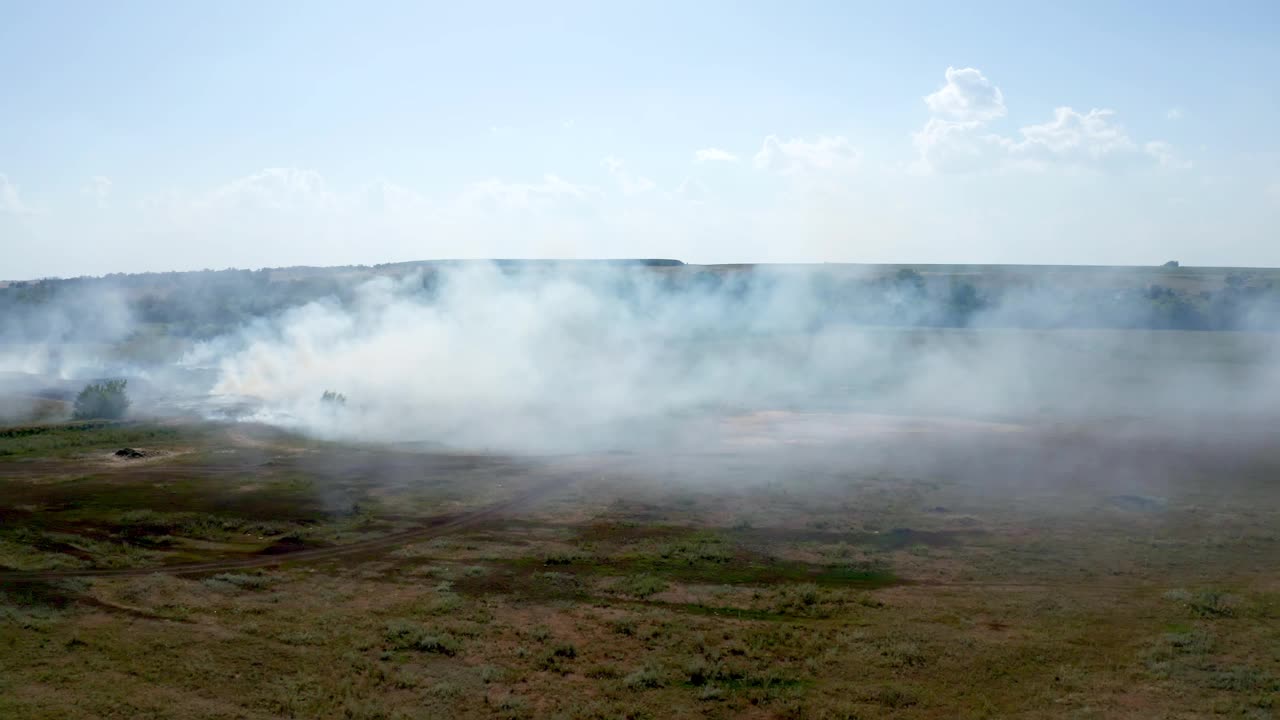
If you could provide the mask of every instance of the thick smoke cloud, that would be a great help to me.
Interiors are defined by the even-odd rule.
[[[1280,397],[1277,340],[1272,333],[1191,333],[1102,329],[1048,330],[1009,329],[1010,324],[1051,324],[1062,300],[1031,291],[1011,291],[966,319],[983,331],[949,328],[902,329],[943,316],[935,305],[912,300],[911,282],[893,313],[897,328],[853,325],[834,315],[822,274],[786,267],[675,283],[663,270],[542,266],[517,270],[478,263],[396,280],[381,277],[361,285],[349,298],[315,301],[197,347],[188,361],[217,366],[214,396],[252,399],[255,409],[248,417],[341,438],[428,442],[475,448],[547,452],[711,442],[725,426],[715,419],[772,409],[959,416],[991,420],[1078,422],[1101,417],[1189,427],[1212,418],[1247,418],[1267,413]],[[321,400],[326,389],[345,395],[345,405]]]

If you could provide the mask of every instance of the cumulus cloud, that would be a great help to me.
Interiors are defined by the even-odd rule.
[[[978,120],[989,120],[1006,115],[1003,95],[1000,89],[989,81],[980,71],[974,68],[960,68],[948,67],[945,74],[946,84],[941,88],[923,99],[934,114],[961,121]]]
[[[852,170],[858,164],[862,153],[843,136],[821,136],[814,140],[794,139],[784,141],[771,134],[765,138],[761,150],[753,157],[756,168],[774,171],[784,175],[819,172],[840,172]]]
[[[695,155],[695,159],[697,163],[714,162],[736,162],[739,158],[734,154],[718,148],[706,148],[696,151]]]
[[[1057,107],[1049,121],[1022,127],[1016,136],[1000,135],[989,128],[991,121],[1007,114],[1002,93],[977,70],[947,68],[945,87],[924,98],[933,115],[913,138],[919,156],[918,169],[927,172],[964,172],[1015,168],[1042,170],[1051,167],[1062,167],[1113,170],[1145,163],[1170,168],[1186,167],[1188,163],[1178,158],[1172,146],[1162,141],[1138,142],[1116,121],[1112,109],[1097,109],[1081,112],[1069,107]]]
[[[642,176],[633,176],[625,167],[624,162],[614,156],[608,156],[602,160],[602,165],[617,181],[626,195],[633,195],[647,192],[655,188],[655,183],[649,179]]]
[[[399,213],[426,209],[432,206],[427,198],[416,191],[385,179],[379,179],[364,186],[359,193],[362,206],[371,210],[387,213]]]
[[[198,201],[196,205],[208,209],[237,209],[266,211],[311,210],[331,208],[337,203],[336,195],[327,189],[323,178],[317,171],[292,168],[268,168],[258,172],[232,181],[212,191]]]
[[[12,183],[6,175],[0,173],[0,214],[11,214],[16,215],[26,214],[31,211],[22,201],[19,194],[18,187]]]
[[[994,157],[1001,149],[1000,137],[982,131],[983,124],[976,121],[951,121],[932,117],[922,129],[914,135],[914,143],[919,154],[921,169],[925,171],[948,172],[967,172],[991,166]]]
[[[1080,113],[1069,107],[1055,108],[1053,119],[1045,123],[1025,127],[1020,130],[1022,137],[1020,141],[1007,143],[1006,147],[1014,157],[1035,162],[1061,162],[1080,165],[1103,165],[1111,162],[1127,160],[1141,154],[1142,150],[1113,119],[1113,110],[1093,109],[1086,113]]]

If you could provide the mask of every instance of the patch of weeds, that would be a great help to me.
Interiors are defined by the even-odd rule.
[[[927,661],[927,657],[917,643],[908,641],[898,641],[887,645],[881,648],[881,655],[887,665],[894,668],[915,667],[923,666]]]
[[[1196,669],[1201,663],[1203,658],[1214,649],[1215,637],[1204,628],[1193,628],[1165,633],[1150,644],[1141,656],[1148,671],[1157,677],[1164,678],[1197,674]]]
[[[343,710],[342,717],[346,720],[388,720],[391,716],[380,703],[376,701],[356,698],[348,698],[342,706]]]
[[[571,644],[559,644],[543,655],[537,664],[537,669],[550,672],[555,672],[566,675],[570,670],[565,666],[564,661],[573,659],[577,657],[576,647]]]
[[[704,702],[719,701],[724,699],[725,692],[720,688],[714,685],[703,685],[697,695],[697,699]]]
[[[1238,666],[1232,668],[1211,672],[1208,677],[1206,683],[1210,688],[1235,692],[1251,692],[1261,690],[1275,690],[1277,683],[1272,682],[1268,676],[1257,669],[1245,666]]]
[[[460,643],[449,633],[434,633],[416,624],[401,620],[397,620],[388,623],[384,631],[384,637],[390,648],[396,650],[408,650],[453,656],[461,649]]]
[[[425,603],[422,608],[423,613],[429,615],[447,615],[452,614],[462,606],[462,598],[458,595],[451,592],[442,592],[437,597],[433,598]]]
[[[637,627],[635,620],[628,618],[624,618],[610,622],[609,626],[612,631],[620,635],[627,636],[632,636],[636,634]]]
[[[1240,604],[1239,600],[1236,596],[1213,590],[1207,590],[1193,593],[1186,590],[1178,589],[1165,593],[1165,598],[1181,604],[1197,616],[1211,619],[1233,617],[1237,614]]]
[[[259,574],[252,575],[231,573],[222,573],[205,579],[202,583],[207,587],[219,590],[241,589],[246,590],[258,590],[265,589],[271,583],[269,578]]]
[[[664,579],[648,574],[627,576],[614,585],[617,591],[623,594],[642,599],[646,598],[663,591],[667,588],[667,583]]]
[[[311,629],[305,629],[303,630],[283,633],[275,637],[278,641],[288,645],[299,646],[324,646],[329,640],[324,634]]]
[[[403,690],[410,690],[418,687],[418,679],[408,668],[400,667],[391,680],[392,687]]]
[[[571,644],[566,643],[557,645],[552,652],[554,656],[569,659],[573,659],[577,657],[577,651],[575,646]]]
[[[543,565],[552,566],[563,566],[576,564],[585,562],[589,562],[592,558],[589,554],[573,551],[556,551],[545,554],[542,559]]]
[[[447,699],[457,698],[463,694],[462,688],[455,684],[445,681],[441,681],[431,686],[429,693],[436,698]]]
[[[481,683],[488,684],[499,681],[506,675],[505,670],[500,667],[492,665],[481,665],[478,670]]]
[[[597,665],[586,670],[585,676],[592,679],[614,679],[620,676],[620,672],[613,666],[601,665]]]
[[[521,697],[509,694],[497,700],[494,704],[495,709],[500,717],[510,720],[517,720],[527,717],[529,712],[527,706],[527,702]]]
[[[908,689],[897,686],[886,686],[876,691],[870,699],[883,706],[894,709],[900,709],[914,706],[919,704],[920,700],[917,694]]]
[[[552,637],[552,633],[549,627],[545,625],[540,625],[533,627],[529,634],[532,639],[540,643],[547,641]]]
[[[624,685],[633,690],[653,689],[662,687],[666,684],[662,674],[658,668],[650,663],[626,675],[623,680]]]

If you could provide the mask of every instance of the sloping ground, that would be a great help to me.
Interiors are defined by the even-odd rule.
[[[0,460],[0,563],[28,570],[0,574],[1,716],[8,718],[154,717],[158,718],[713,717],[1268,717],[1280,691],[1280,586],[1275,579],[1277,451],[1260,442],[1184,441],[1155,433],[1006,428],[932,421],[774,414],[739,420],[766,443],[712,445],[700,451],[529,459],[454,453],[417,453],[313,442],[255,426],[133,426],[131,432],[159,432],[138,446],[159,456],[114,462],[119,427],[105,427],[53,452]],[[814,423],[837,425],[839,432],[813,431]],[[796,445],[796,433],[822,441]]]

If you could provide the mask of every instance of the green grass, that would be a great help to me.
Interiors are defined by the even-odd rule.
[[[161,427],[145,423],[101,421],[90,421],[61,424],[25,426],[0,428],[0,458],[58,457],[73,453],[96,449],[117,449],[124,446],[171,443],[180,437],[179,431],[173,428]]]

